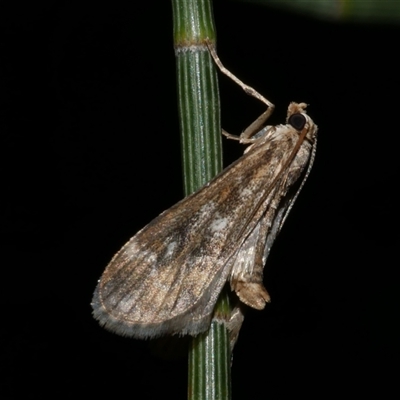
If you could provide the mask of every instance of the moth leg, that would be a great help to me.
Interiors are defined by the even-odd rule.
[[[229,133],[223,129],[222,130],[222,135],[223,135],[229,139],[236,140],[240,141],[241,140],[241,136],[235,135]]]
[[[244,320],[244,317],[246,306],[237,299],[236,304],[233,309],[231,313],[230,318],[227,324],[227,327],[229,332],[230,344],[230,348],[232,352],[238,339],[239,333]]]
[[[265,304],[270,302],[270,297],[263,284],[264,255],[265,245],[265,238],[270,225],[267,217],[263,216],[250,234],[240,248],[237,254],[232,268],[230,280],[231,287],[236,293],[240,300],[245,304],[253,308],[261,310],[265,307]]]
[[[252,143],[251,137],[259,131],[263,126],[265,122],[273,112],[275,105],[268,100],[253,88],[247,85],[227,69],[222,63],[217,54],[213,43],[207,38],[205,41],[210,53],[213,58],[215,63],[223,74],[227,76],[231,79],[243,89],[245,93],[255,98],[264,103],[268,107],[266,111],[261,114],[258,118],[243,131],[238,139],[237,136],[229,134],[225,131],[222,132],[227,138],[238,140],[242,143],[246,144],[248,143]]]
[[[234,289],[241,301],[245,304],[255,309],[261,310],[265,308],[265,304],[271,302],[270,296],[263,284],[262,281],[256,282],[247,281],[243,280],[239,280],[235,282]]]

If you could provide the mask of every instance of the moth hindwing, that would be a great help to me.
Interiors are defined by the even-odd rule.
[[[270,299],[262,283],[264,266],[272,245],[302,186],[309,173],[315,155],[317,127],[306,112],[304,103],[290,103],[286,124],[264,127],[256,133],[245,130],[238,140],[244,143],[251,143],[243,156],[223,171],[205,186],[161,214],[131,238],[127,244],[114,256],[101,277],[95,290],[92,304],[94,317],[106,328],[118,334],[140,338],[149,338],[169,334],[196,335],[208,328],[216,301],[224,285],[228,281],[242,303],[261,310]],[[250,127],[257,127],[269,116],[273,107],[266,99],[234,77],[247,92],[265,102],[271,107]],[[213,48],[208,45],[214,60],[224,73],[231,75],[222,65]]]

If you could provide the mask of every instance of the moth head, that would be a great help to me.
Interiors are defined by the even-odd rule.
[[[306,111],[307,105],[306,103],[299,103],[291,102],[288,108],[287,119],[287,124],[288,124],[299,132],[300,134],[303,133],[307,139],[313,142],[317,132],[317,126],[309,116],[308,116]]]

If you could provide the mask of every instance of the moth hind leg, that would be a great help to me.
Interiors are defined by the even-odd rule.
[[[270,296],[264,286],[261,282],[249,282],[238,280],[232,286],[240,300],[245,304],[255,309],[261,310],[265,308],[265,304],[271,302]]]
[[[232,351],[238,339],[239,333],[244,320],[245,312],[247,307],[236,297],[235,304],[231,312],[229,320],[227,324],[228,332],[229,332],[230,346],[231,351]]]
[[[235,291],[240,300],[245,304],[253,308],[261,310],[265,307],[265,304],[270,302],[270,297],[263,284],[264,254],[265,244],[265,240],[269,226],[268,220],[264,215],[259,221],[252,231],[243,243],[237,253],[234,260],[231,272],[230,281],[231,288]]]

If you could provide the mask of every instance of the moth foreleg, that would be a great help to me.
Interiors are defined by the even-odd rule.
[[[241,136],[235,135],[229,133],[223,129],[222,130],[222,135],[223,135],[229,139],[240,141],[241,140]]]
[[[265,122],[272,113],[272,109],[269,108],[240,134],[240,136],[231,134],[226,131],[222,128],[222,134],[229,139],[236,140],[243,144],[249,144],[253,143],[259,139],[259,136],[255,134],[259,133]]]
[[[250,86],[246,84],[237,77],[224,66],[218,56],[215,48],[213,43],[207,37],[206,44],[215,63],[223,74],[227,76],[242,88],[245,92],[247,94],[255,98],[264,103],[269,108],[264,112],[251,124],[241,133],[240,137],[230,134],[223,130],[223,134],[227,137],[231,139],[238,140],[244,144],[255,142],[252,138],[263,126],[273,111],[275,106],[271,102]]]

